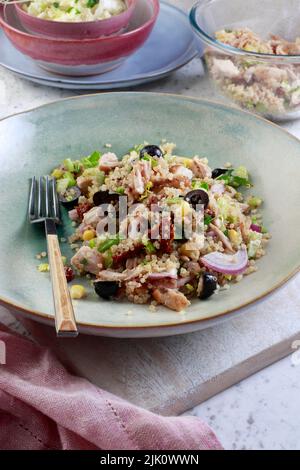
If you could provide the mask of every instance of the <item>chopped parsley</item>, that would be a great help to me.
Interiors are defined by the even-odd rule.
[[[98,247],[98,251],[101,253],[103,253],[110,249],[112,246],[117,245],[118,245],[120,241],[119,237],[117,237],[115,238],[106,240],[99,245]]]
[[[117,189],[116,187],[116,192],[119,194],[123,195],[125,193],[125,189],[122,187],[118,187]]]
[[[157,160],[151,157],[150,155],[146,154],[140,159],[148,161],[151,163],[151,167],[153,168],[157,166],[158,164]]]
[[[154,254],[156,251],[156,249],[154,245],[151,241],[148,241],[145,245],[145,247],[147,254]]]
[[[192,189],[203,189],[207,191],[209,190],[209,186],[208,183],[205,182],[195,181],[196,180],[192,181]]]
[[[96,247],[96,241],[97,240],[93,239],[89,241],[89,247],[92,249]]]
[[[87,0],[86,6],[90,8],[92,8],[99,3],[99,0]]]
[[[97,166],[101,157],[101,153],[97,151],[94,151],[93,153],[86,157],[81,160],[81,162],[86,170],[88,168],[93,168]]]
[[[213,218],[212,216],[206,214],[204,217],[204,225],[209,225]]]
[[[111,251],[109,251],[105,254],[104,261],[104,265],[106,269],[112,268],[113,266],[113,259]]]
[[[231,186],[235,188],[244,187],[248,188],[252,186],[251,185],[248,175],[247,171],[244,167],[240,167],[236,169],[230,169],[225,173],[216,178],[216,180],[223,180],[226,185]]]

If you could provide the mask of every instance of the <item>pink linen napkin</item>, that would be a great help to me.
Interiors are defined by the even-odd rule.
[[[221,450],[222,446],[210,428],[197,417],[163,417],[135,406],[109,393],[98,388],[86,380],[70,374],[58,361],[49,349],[43,348],[20,336],[12,333],[4,327],[0,326],[0,342],[6,346],[6,364],[0,365],[0,449],[64,449],[87,450],[95,449],[114,450]]]

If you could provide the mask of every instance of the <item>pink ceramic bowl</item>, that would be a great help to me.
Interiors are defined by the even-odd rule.
[[[69,39],[75,39],[94,38],[102,36],[107,36],[119,32],[127,27],[134,12],[137,0],[125,0],[128,8],[120,14],[107,19],[93,21],[73,23],[71,22],[63,22],[47,20],[35,17],[24,11],[21,4],[15,4],[15,8],[18,16],[21,23],[28,32],[35,33],[45,36]]]
[[[157,19],[159,11],[159,0],[138,0],[136,7],[127,32],[113,36],[76,40],[53,38],[27,33],[20,23],[13,5],[0,6],[0,24],[7,37],[17,49],[34,60],[40,66],[55,73],[74,76],[85,76],[103,73],[113,69],[120,65],[139,48],[141,47],[149,36]]]

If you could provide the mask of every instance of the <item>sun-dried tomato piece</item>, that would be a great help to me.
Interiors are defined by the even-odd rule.
[[[77,212],[78,216],[78,217],[82,222],[84,214],[89,211],[92,207],[92,206],[89,202],[85,202],[81,204],[80,204],[75,208]]]
[[[74,278],[75,277],[73,269],[70,267],[65,267],[65,274],[67,282],[71,282]]]
[[[171,254],[173,250],[173,242],[175,234],[173,222],[170,226],[170,238],[168,239],[163,239],[163,237],[160,241],[160,249],[162,253],[164,253]]]
[[[139,245],[137,245],[133,250],[129,250],[119,254],[118,255],[114,255],[112,259],[113,259],[113,266],[116,267],[117,267],[123,264],[128,260],[126,259],[132,258],[140,254],[144,247],[143,243]]]

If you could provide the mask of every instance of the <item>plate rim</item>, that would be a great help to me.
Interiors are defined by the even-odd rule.
[[[137,76],[134,78],[126,80],[101,83],[99,82],[95,82],[87,84],[81,84],[69,81],[63,81],[59,79],[55,80],[51,79],[51,77],[47,78],[42,78],[20,72],[9,66],[6,66],[0,63],[1,66],[12,73],[31,82],[34,82],[44,86],[54,87],[63,89],[78,90],[112,90],[120,88],[125,88],[149,83],[164,78],[182,68],[196,58],[198,54],[197,51],[193,51],[193,47],[190,47],[190,54],[188,54],[188,49],[181,57],[183,60],[176,67],[172,67],[169,69],[163,69],[155,74],[145,76]]]
[[[190,29],[192,40],[185,52],[180,57],[180,62],[176,61],[177,66],[174,66],[174,61],[170,64],[153,73],[136,75],[129,79],[107,81],[105,82],[94,81],[87,84],[79,81],[74,81],[71,77],[64,79],[64,76],[52,73],[53,77],[50,76],[46,78],[41,77],[37,75],[14,69],[15,67],[5,64],[0,60],[0,65],[4,68],[28,80],[33,79],[45,82],[47,82],[48,86],[52,86],[51,83],[71,85],[78,88],[73,89],[83,89],[80,87],[97,86],[101,89],[101,85],[104,87],[122,87],[131,86],[138,82],[138,85],[150,80],[153,81],[163,77],[177,70],[185,65],[195,58],[198,54],[196,47],[193,31]],[[188,15],[180,8],[164,0],[160,0],[160,3],[170,9],[175,11],[183,16],[187,19],[187,25],[189,25],[188,20]],[[100,79],[106,75],[104,74],[100,74]],[[8,41],[3,31],[2,33]],[[145,46],[143,45],[141,49]]]
[[[141,326],[139,325],[104,325],[78,321],[77,324],[84,329],[111,331],[145,331],[145,332],[158,329],[165,330],[175,328],[182,328],[193,325],[195,326],[224,319],[234,313],[241,313],[245,308],[258,302],[264,299],[284,285],[298,273],[300,272],[300,258],[297,266],[286,276],[273,286],[254,298],[235,307],[224,310],[216,315],[207,318],[190,320],[179,317],[177,322],[173,322],[162,324],[155,323]],[[239,114],[244,114],[254,119],[262,122],[269,127],[273,127],[296,142],[300,146],[300,138],[297,137],[278,125],[262,117],[245,110],[214,100],[172,93],[147,92],[125,91],[115,92],[92,93],[55,100],[35,107],[0,118],[0,124],[5,121],[15,117],[27,114],[46,107],[50,107],[62,102],[69,101],[89,99],[91,97],[98,97],[100,100],[102,96],[111,95],[132,95],[153,96],[157,97],[166,96],[184,102],[189,101],[211,105],[221,108],[225,111],[230,110]],[[36,317],[41,321],[54,323],[54,316],[39,311],[24,307],[22,304],[15,303],[0,295],[0,305],[17,310],[30,316],[31,318]]]

